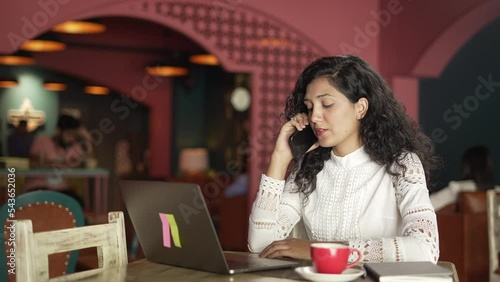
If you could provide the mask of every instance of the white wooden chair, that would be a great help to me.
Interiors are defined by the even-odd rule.
[[[500,274],[494,273],[498,270],[500,270],[499,265],[500,241],[500,192],[497,190],[488,190],[487,193],[487,206],[488,226],[489,248],[489,255],[490,261],[489,265],[490,273],[490,282],[498,281],[500,282]]]
[[[84,277],[101,272],[103,269],[116,266],[123,266],[128,263],[125,234],[124,217],[122,212],[109,212],[108,217],[109,223],[105,224],[87,226],[75,228],[43,232],[33,233],[32,224],[31,220],[18,220],[16,223],[16,281],[29,282],[49,281],[48,262],[48,255],[56,253],[93,247],[97,247],[97,253],[99,264],[99,268],[58,277],[49,280],[52,281],[59,281]]]
[[[11,248],[6,243],[11,237],[15,236],[14,229],[9,230],[6,228],[13,223],[8,221],[11,214],[15,215],[15,220],[28,219],[32,220],[33,232],[39,232],[50,231],[84,226],[84,213],[79,203],[73,198],[60,192],[59,191],[37,191],[29,192],[16,196],[15,207],[14,214],[12,208],[12,202],[5,203],[0,210],[0,219],[3,224],[4,232],[0,239],[0,259],[0,281],[7,281],[14,282],[16,278],[12,264],[7,265],[6,262],[12,257],[10,254]],[[72,251],[70,252],[63,252],[49,256],[49,277],[55,277],[75,272],[79,251]]]

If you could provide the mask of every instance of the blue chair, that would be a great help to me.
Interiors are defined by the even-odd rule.
[[[4,234],[0,243],[0,281],[14,281],[14,275],[8,275],[8,271],[11,267],[7,264],[12,260],[9,257],[10,251],[9,240],[14,230],[6,228],[12,224],[11,220],[28,219],[32,220],[34,232],[39,232],[84,226],[84,216],[83,211],[79,203],[73,198],[60,192],[50,191],[35,191],[19,195],[15,199],[14,207],[8,202],[4,204],[0,210],[0,218],[4,224]],[[50,277],[55,277],[74,272],[78,255],[78,251],[49,255]],[[4,240],[8,240],[6,245]]]

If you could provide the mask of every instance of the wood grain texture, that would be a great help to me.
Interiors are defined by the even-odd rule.
[[[500,239],[500,195],[499,191],[493,190],[488,190],[487,193],[487,206],[488,228],[488,235],[489,257],[489,277],[490,281],[500,281],[500,275],[496,273],[499,269]]]
[[[76,273],[49,280],[52,281],[59,281],[72,280],[94,275],[103,271],[108,268],[124,266],[128,263],[125,234],[124,217],[122,212],[109,212],[108,217],[109,223],[105,224],[43,232],[33,233],[32,224],[30,220],[19,220],[16,225],[16,238],[18,267],[16,280],[24,282],[39,281],[49,281],[48,264],[48,255],[68,251],[93,247],[97,247],[99,263],[99,269]]]
[[[35,281],[36,272],[35,271],[35,262],[34,257],[30,252],[35,249],[35,244],[33,236],[33,229],[31,220],[18,220],[15,225],[16,239],[16,281]],[[46,271],[48,278],[48,267]]]

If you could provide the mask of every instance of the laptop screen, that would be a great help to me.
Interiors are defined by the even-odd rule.
[[[161,263],[189,268],[221,273],[228,273],[228,268],[217,236],[200,189],[198,185],[186,183],[175,183],[155,181],[139,181],[121,180],[120,185],[123,198],[135,230],[147,259],[151,261]]]

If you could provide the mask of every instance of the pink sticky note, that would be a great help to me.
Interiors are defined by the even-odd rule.
[[[170,227],[169,223],[167,219],[167,215],[165,214],[159,213],[160,218],[162,223],[163,239],[163,245],[168,248],[172,247],[171,246],[170,231]]]

